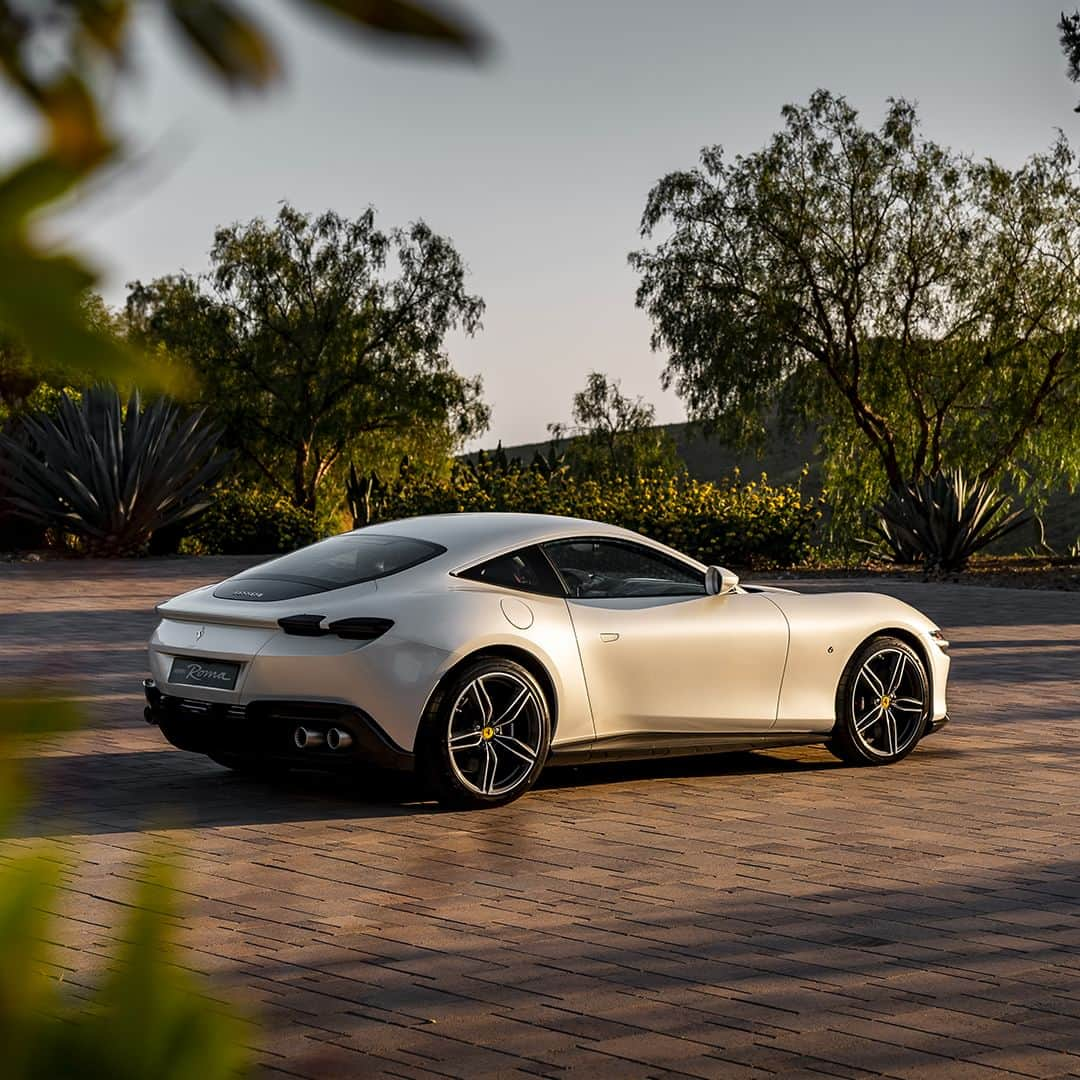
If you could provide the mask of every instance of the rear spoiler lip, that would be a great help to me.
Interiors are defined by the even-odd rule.
[[[247,618],[239,617],[240,613],[235,617],[223,612],[208,613],[169,607],[169,601],[155,605],[154,611],[159,618],[182,622],[199,623],[214,626],[225,626],[243,628],[275,630],[279,629],[277,617]]]

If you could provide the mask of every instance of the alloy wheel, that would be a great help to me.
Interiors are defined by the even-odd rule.
[[[924,724],[928,704],[925,677],[911,656],[900,648],[884,647],[874,652],[864,660],[852,684],[851,697],[851,733],[868,754],[883,758],[892,758],[904,752],[919,735]]]
[[[450,712],[446,736],[449,761],[457,779],[467,790],[482,796],[500,796],[512,791],[533,771],[544,744],[544,709],[535,689],[510,671],[490,671],[475,676],[459,693]]]

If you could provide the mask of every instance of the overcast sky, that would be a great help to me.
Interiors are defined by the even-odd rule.
[[[664,358],[649,352],[649,322],[634,306],[635,277],[626,265],[648,188],[666,171],[693,165],[703,144],[722,143],[731,153],[757,149],[779,125],[779,109],[822,86],[843,94],[875,125],[889,95],[916,99],[928,136],[1012,164],[1049,145],[1058,126],[1080,142],[1079,89],[1067,82],[1055,28],[1061,0],[909,0],[903,5],[865,0],[653,0],[468,0],[460,5],[486,26],[497,44],[492,58],[479,68],[434,57],[374,51],[334,25],[302,16],[285,0],[249,0],[249,9],[270,14],[289,70],[284,86],[262,99],[229,100],[156,25],[145,24],[126,125],[142,164],[68,223],[67,230],[104,268],[106,299],[122,302],[125,282],[184,269],[203,271],[216,224],[272,215],[283,198],[306,210],[356,214],[372,203],[384,227],[421,217],[453,240],[471,269],[470,286],[488,302],[484,328],[474,339],[452,338],[450,354],[459,371],[482,374],[494,421],[482,445],[542,439],[547,422],[569,417],[570,398],[592,368],[619,377],[624,389],[655,403],[661,421],[684,419],[681,401],[658,385]],[[12,150],[26,135],[12,110],[1,110],[0,150]]]

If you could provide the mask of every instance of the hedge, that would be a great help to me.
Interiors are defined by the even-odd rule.
[[[318,540],[320,536],[314,514],[293,506],[287,499],[261,490],[226,485],[217,488],[211,495],[210,505],[188,529],[179,546],[180,553],[194,555],[247,554],[273,554],[305,546]]]
[[[562,469],[551,474],[538,467],[493,468],[481,461],[480,467],[458,464],[449,479],[412,475],[406,468],[397,482],[380,489],[371,501],[372,521],[404,518],[424,514],[476,511],[528,512],[566,515],[611,523],[637,531],[705,562],[738,567],[796,565],[809,556],[814,529],[821,514],[819,502],[805,497],[797,486],[771,486],[766,479],[744,483],[737,475],[724,483],[701,482],[682,472],[650,475],[631,479],[579,480]]]

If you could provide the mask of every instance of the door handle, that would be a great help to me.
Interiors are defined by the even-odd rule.
[[[600,638],[602,642],[610,643],[619,640],[619,633],[605,632],[600,634]]]

